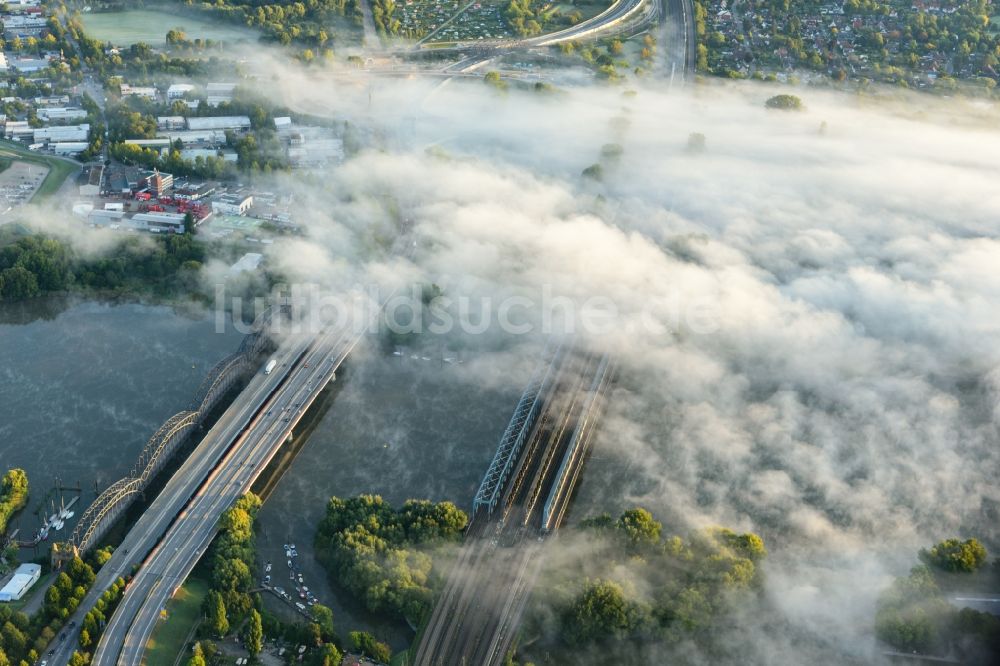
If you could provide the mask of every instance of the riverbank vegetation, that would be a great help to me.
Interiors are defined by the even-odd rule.
[[[351,499],[331,498],[317,532],[315,544],[317,557],[336,584],[350,592],[370,611],[402,616],[416,623],[430,609],[432,601],[432,560],[427,550],[446,543],[458,541],[468,522],[467,515],[450,502],[433,503],[425,500],[409,500],[397,511],[379,496],[362,495]]]
[[[304,645],[312,649],[305,655],[306,663],[317,666],[340,666],[343,645],[335,630],[332,610],[319,604],[311,606],[308,620],[295,623],[284,621],[267,612],[263,605],[254,574],[256,563],[256,542],[254,531],[261,501],[255,494],[247,493],[220,517],[220,531],[195,575],[204,575],[209,582],[200,611],[201,621],[196,633],[199,639],[194,645],[187,665],[194,666],[217,663],[223,651],[215,641],[236,635],[240,637],[243,646],[255,658],[267,640],[287,641],[289,645]],[[175,655],[187,646],[172,645],[170,650]],[[163,656],[170,657],[165,649]]]
[[[57,636],[70,615],[75,611],[95,580],[95,568],[107,561],[108,551],[103,550],[95,552],[88,562],[75,558],[67,563],[46,592],[42,607],[30,617],[26,613],[13,611],[6,605],[0,605],[0,664],[34,664],[44,655],[49,645]],[[90,654],[81,653],[78,658],[78,663],[87,663]],[[124,582],[120,578],[115,584],[120,590],[124,589]],[[98,606],[106,610],[107,604],[103,596]]]
[[[684,536],[663,534],[663,527],[645,508],[627,510],[616,519],[606,514],[583,522],[577,529],[561,535],[552,545],[560,551],[546,560],[559,564],[542,571],[523,634],[539,637],[522,655],[539,663],[579,663],[599,645],[623,663],[647,663],[648,654],[666,655],[679,644],[707,650],[715,631],[729,623],[742,608],[760,597],[762,585],[761,563],[768,554],[760,537],[751,533],[740,534],[724,528],[698,530]]]
[[[125,236],[107,252],[97,257],[83,256],[67,243],[59,239],[41,234],[19,236],[13,233],[2,233],[0,237],[0,301],[20,301],[51,293],[84,290],[160,294],[174,294],[192,289],[208,253],[205,244],[196,242],[190,235],[173,235],[158,237]]]
[[[878,638],[898,651],[956,659],[963,664],[1000,664],[1000,618],[964,605],[968,602],[955,603],[954,597],[968,598],[977,596],[976,592],[993,594],[1000,583],[1000,559],[987,567],[987,550],[975,538],[966,540],[948,539],[918,553],[921,564],[913,567],[907,576],[898,578],[880,595],[875,621],[875,630]]]
[[[16,512],[24,508],[27,502],[29,488],[27,476],[23,469],[14,468],[7,471],[0,481],[0,535],[5,533],[8,521]]]
[[[5,229],[0,232],[0,302],[18,302],[50,294],[72,292],[114,297],[123,296],[135,297],[205,299],[213,296],[202,289],[202,267],[209,259],[216,258],[226,263],[235,261],[242,252],[237,246],[197,241],[190,234],[150,235],[122,234],[104,251],[95,255],[85,255],[67,242],[50,235]],[[272,283],[271,277],[266,274],[249,280],[239,279],[230,286],[240,292],[264,294]]]

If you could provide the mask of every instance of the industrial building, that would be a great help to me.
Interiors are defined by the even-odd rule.
[[[96,209],[92,209],[87,216],[87,221],[96,226],[115,226],[120,225],[124,218],[124,212],[118,210]]]
[[[52,96],[36,97],[34,99],[34,104],[38,107],[46,106],[47,107],[55,107],[66,106],[70,101],[69,95],[50,95]]]
[[[8,61],[9,68],[16,70],[21,73],[28,73],[41,71],[49,66],[49,62],[47,59],[31,58],[16,57]]]
[[[246,253],[235,263],[231,267],[229,272],[233,275],[239,274],[245,272],[253,272],[258,269],[263,259],[263,255],[258,253]]]
[[[87,117],[87,111],[81,108],[73,107],[40,107],[37,111],[37,115],[41,120],[49,122],[56,121],[79,120]]]
[[[152,139],[128,139],[123,142],[127,145],[135,145],[144,148],[164,149],[170,147],[171,141],[169,138],[156,138]]]
[[[0,591],[0,602],[6,602],[17,601],[23,598],[24,594],[40,579],[41,567],[39,564],[27,563],[19,566],[11,579]]]
[[[120,86],[120,93],[122,97],[133,96],[141,97],[149,99],[156,99],[158,92],[155,87],[135,87],[123,82]]]
[[[17,37],[39,37],[47,28],[47,19],[44,17],[25,15],[6,15],[3,19],[4,36],[10,39]]]
[[[204,144],[220,145],[225,143],[225,130],[201,130],[197,131],[181,130],[174,131],[166,131],[161,135],[173,142],[179,139],[186,145],[199,143]]]
[[[101,187],[103,179],[104,165],[96,165],[83,170],[78,181],[79,187],[79,194],[82,196],[99,196],[101,192]]]
[[[50,143],[49,147],[55,155],[64,156],[75,156],[87,149],[90,144],[86,141],[80,141],[78,142],[71,141],[67,142],[58,142]]]
[[[185,118],[182,116],[159,116],[157,119],[157,128],[160,130],[179,130],[185,128]]]
[[[235,130],[244,131],[250,129],[251,125],[249,117],[245,116],[219,116],[215,117],[188,117],[187,122],[188,130],[195,131],[218,130]]]
[[[176,83],[169,86],[166,93],[168,101],[174,101],[183,98],[185,94],[194,90],[195,86],[191,84]]]
[[[206,101],[209,106],[216,107],[223,103],[228,103],[233,100],[236,83],[209,83],[206,87]]]
[[[203,159],[220,157],[226,162],[232,162],[234,163],[238,161],[238,156],[236,152],[232,150],[221,150],[214,148],[186,148],[180,151],[182,159],[195,161],[198,157],[202,157]]]
[[[175,199],[187,201],[197,201],[214,193],[216,189],[214,185],[202,183],[200,184],[188,184],[183,187],[175,188],[174,197]]]
[[[253,196],[247,194],[227,193],[221,195],[212,201],[212,210],[214,214],[244,216],[253,205]]]
[[[16,139],[25,136],[33,136],[34,130],[27,121],[17,121],[7,120],[4,127],[4,137],[8,139]]]
[[[138,186],[140,190],[144,189],[154,194],[158,197],[164,196],[168,190],[173,188],[174,178],[172,174],[164,173],[154,169],[152,172],[144,172],[139,179]]]
[[[70,142],[79,141],[87,141],[89,135],[90,127],[88,123],[78,125],[56,126],[35,129],[33,132],[34,143],[66,141]]]
[[[170,213],[161,212],[157,213],[139,213],[134,215],[130,218],[131,224],[134,228],[145,228],[152,232],[168,232],[183,233],[185,229],[185,215],[178,213]]]

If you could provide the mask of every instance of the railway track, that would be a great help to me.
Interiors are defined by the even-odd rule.
[[[486,666],[502,663],[514,637],[544,559],[546,536],[560,526],[571,501],[604,401],[604,394],[614,373],[608,357],[591,354],[567,354],[561,361],[557,373],[501,496],[499,509],[490,516],[475,516],[466,534],[466,544],[451,571],[418,646],[415,663],[422,666]]]

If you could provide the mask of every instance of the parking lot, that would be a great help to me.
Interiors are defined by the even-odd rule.
[[[17,160],[12,160],[9,166],[0,173],[0,214],[5,214],[31,200],[49,172],[48,167]]]

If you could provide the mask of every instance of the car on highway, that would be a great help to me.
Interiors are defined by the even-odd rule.
[[[290,559],[287,560],[287,565],[290,570],[293,566],[292,560]]]
[[[271,581],[271,577],[270,575],[266,575],[263,580],[263,582],[265,585],[269,585]]]
[[[265,566],[265,573],[270,573],[272,569],[272,564],[269,560]]]
[[[299,610],[304,612],[306,608],[306,606],[300,602],[296,602],[295,606],[299,609]]]

